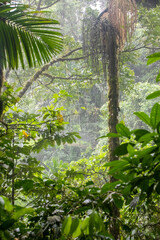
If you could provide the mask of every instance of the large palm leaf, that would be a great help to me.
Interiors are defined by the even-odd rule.
[[[6,5],[1,5],[0,8],[0,68],[8,67],[13,69],[18,67],[20,63],[24,69],[26,59],[29,66],[30,67],[49,61],[52,55],[60,51],[62,47],[62,42],[61,33],[59,32],[59,28],[57,28],[58,21],[44,18],[34,15],[34,12],[29,11],[29,9],[25,6],[21,6],[17,7]]]

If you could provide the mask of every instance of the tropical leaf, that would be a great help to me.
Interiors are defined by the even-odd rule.
[[[147,65],[149,65],[159,60],[160,60],[160,52],[156,52],[158,53],[151,54],[151,55],[146,58],[148,58]]]
[[[135,139],[138,141],[141,137],[151,132],[147,131],[149,130],[141,129],[136,129],[132,131],[135,135],[137,137]]]
[[[146,99],[153,99],[159,97],[160,97],[160,90],[156,91],[147,96]]]
[[[144,122],[148,125],[151,126],[150,119],[148,115],[146,113],[142,112],[134,112],[134,114],[138,117]]]
[[[129,130],[124,124],[120,123],[116,125],[116,129],[118,133],[119,133],[123,136],[129,138],[130,138],[130,136],[131,134]]]
[[[35,11],[30,11],[27,6],[18,6],[18,7],[6,5],[0,5],[0,35],[1,33],[0,47],[1,51],[0,56],[0,63],[1,67],[8,67],[14,69],[19,67],[19,63],[24,69],[26,62],[25,64],[24,59],[26,59],[29,66],[30,67],[36,66],[49,61],[52,55],[58,53],[62,48],[62,41],[61,34],[56,26],[59,24],[58,21],[45,18],[34,15]]]
[[[160,104],[156,103],[153,107],[150,114],[150,120],[151,126],[154,128],[152,129],[156,129],[157,126],[160,122]]]

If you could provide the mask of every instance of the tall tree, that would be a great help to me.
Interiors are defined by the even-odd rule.
[[[97,19],[93,14],[92,18],[92,22],[85,24],[83,28],[84,36],[84,49],[91,57],[92,65],[95,66],[99,60],[99,55],[101,55],[104,74],[105,79],[107,76],[108,92],[108,110],[109,116],[108,123],[109,133],[116,133],[116,126],[118,122],[119,102],[119,60],[120,54],[124,47],[127,37],[130,37],[132,35],[136,21],[136,4],[135,0],[111,0],[109,3],[109,7],[102,13],[101,13]],[[120,216],[117,209],[114,205],[113,208],[112,220],[110,226],[110,230],[115,239],[119,239],[119,229],[116,218]],[[108,160],[111,161],[118,159],[118,158],[114,153],[115,148],[119,145],[119,139],[110,137],[109,140],[109,149]],[[106,73],[107,66],[108,65],[108,78]],[[112,182],[116,179],[112,178],[111,177],[110,181]],[[87,34],[89,30],[90,34]]]

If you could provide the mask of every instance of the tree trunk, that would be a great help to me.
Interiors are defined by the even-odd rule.
[[[1,95],[2,95],[2,91],[4,80],[4,75],[2,67],[0,65],[0,121],[2,119],[3,107],[3,101]]]
[[[108,107],[109,117],[108,122],[109,132],[112,133],[116,133],[116,126],[118,122],[119,102],[119,52],[118,45],[116,39],[117,39],[116,34],[114,28],[110,26],[109,37],[109,44],[108,57],[109,61],[108,68]],[[119,138],[109,138],[109,161],[112,161],[118,159],[114,154],[115,147],[116,148],[119,144]]]
[[[15,165],[14,160],[13,158],[13,163],[12,176],[12,188],[11,199],[12,205],[14,205],[15,195]]]
[[[109,61],[108,66],[108,109],[109,117],[108,122],[109,132],[112,133],[116,133],[116,126],[118,122],[119,102],[119,50],[117,42],[117,34],[114,29],[110,24],[109,29],[108,50],[108,57]],[[119,225],[117,219],[118,221],[119,215],[119,211],[115,205],[113,203],[112,209],[112,213],[110,227],[110,233],[114,236],[115,240],[119,240]],[[109,148],[108,161],[118,160],[118,157],[114,155],[114,151],[115,149],[119,144],[119,138],[109,138]],[[110,182],[114,182],[116,180],[112,177],[111,176],[110,181]]]

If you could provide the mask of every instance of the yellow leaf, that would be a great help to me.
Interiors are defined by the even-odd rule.
[[[57,115],[57,121],[58,119],[59,123],[62,123],[64,120],[62,115],[59,111]]]
[[[25,130],[22,130],[22,132],[25,138],[28,138],[29,134],[27,134]]]

